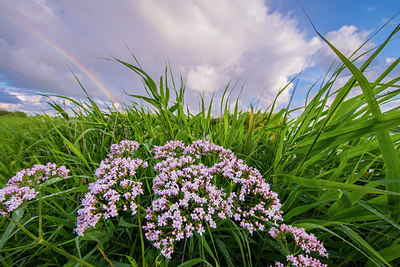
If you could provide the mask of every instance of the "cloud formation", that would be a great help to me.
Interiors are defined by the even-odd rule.
[[[132,62],[127,46],[131,49],[146,71],[155,78],[163,72],[164,62],[169,62],[175,71],[184,77],[191,95],[196,96],[200,93],[208,95],[224,88],[229,81],[246,81],[241,98],[245,106],[260,99],[260,105],[266,107],[282,87],[298,72],[316,64],[324,64],[333,57],[317,38],[308,39],[298,28],[296,19],[278,12],[270,12],[264,1],[260,0],[243,1],[239,0],[223,0],[219,1],[205,0],[188,1],[122,0],[118,1],[92,0],[83,1],[5,0],[0,2],[0,63],[0,81],[16,88],[77,97],[84,95],[71,72],[75,73],[91,95],[104,101],[109,93],[122,102],[127,101],[123,90],[136,94],[144,94],[140,80],[121,66],[102,59],[114,57]],[[366,37],[366,32],[359,32],[355,26],[344,26],[338,30],[327,34],[328,38],[339,45],[345,44],[344,51],[355,49]],[[326,53],[323,62],[310,58],[317,53]],[[289,98],[290,92],[286,91],[280,100],[285,103]],[[190,98],[193,105],[198,103],[197,99]]]
[[[5,103],[14,104],[18,104],[22,102],[18,97],[13,94],[10,94],[5,87],[0,87],[0,92],[1,102]]]
[[[48,100],[47,98],[33,93],[28,90],[22,90],[18,88],[0,87],[0,109],[11,111],[21,111],[26,113],[30,115],[34,115],[38,113],[42,113],[49,108],[46,103]]]

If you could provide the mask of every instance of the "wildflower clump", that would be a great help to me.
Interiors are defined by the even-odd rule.
[[[42,183],[52,178],[60,177],[64,179],[68,177],[69,170],[68,170],[63,166],[57,168],[56,164],[52,163],[48,163],[45,165],[35,165],[31,168],[25,169],[20,171],[13,177],[9,180],[5,187],[0,189],[0,215],[5,216],[9,213],[16,209],[25,202],[34,198],[39,194],[39,188]]]
[[[174,243],[185,238],[189,238],[195,233],[202,235],[207,227],[217,228],[218,221],[222,221],[232,217],[242,227],[248,229],[251,234],[256,230],[264,230],[266,221],[275,224],[282,219],[279,200],[276,193],[272,192],[257,170],[246,165],[229,150],[206,141],[198,140],[187,146],[179,141],[172,141],[162,146],[157,146],[152,150],[156,159],[163,159],[153,167],[157,174],[153,181],[153,188],[155,196],[151,206],[147,210],[147,224],[142,227],[146,230],[145,237],[155,245],[167,259],[174,251]]]
[[[308,234],[303,228],[299,228],[288,225],[282,223],[279,228],[273,227],[270,229],[269,234],[275,239],[287,240],[286,237],[294,239],[296,247],[292,250],[296,251],[298,247],[307,253],[311,253],[312,251],[317,252],[320,256],[324,257],[328,257],[328,253],[322,243],[312,234]],[[294,266],[328,266],[321,263],[319,260],[307,255],[298,254],[297,256],[293,255],[288,255],[286,260]],[[279,267],[281,263],[277,263]]]
[[[139,145],[136,141],[123,140],[118,144],[113,144],[107,158],[101,162],[100,167],[95,171],[96,181],[89,184],[89,192],[87,192],[82,200],[83,207],[78,210],[77,227],[75,230],[78,235],[82,236],[86,229],[90,227],[95,227],[101,217],[107,220],[108,218],[118,216],[120,209],[124,212],[129,211],[131,215],[135,215],[137,211],[137,204],[136,199],[138,195],[143,194],[142,185],[141,181],[135,181],[138,168],[145,168],[149,165],[141,159],[137,158],[133,159],[130,156],[138,149]]]
[[[302,267],[302,266],[319,267],[325,267],[329,266],[326,264],[322,264],[319,260],[314,258],[307,255],[304,255],[300,254],[296,256],[292,255],[288,255],[287,257],[287,261],[291,263],[293,266],[297,266]]]
[[[210,229],[215,229],[227,221],[232,222],[249,231],[251,235],[256,231],[264,231],[266,227],[271,227],[269,234],[275,239],[281,239],[286,242],[288,236],[294,239],[295,249],[284,253],[289,265],[298,266],[324,266],[320,261],[308,255],[298,254],[302,250],[307,254],[315,251],[326,258],[328,255],[322,243],[318,241],[314,235],[305,233],[304,229],[283,224],[281,206],[277,193],[273,192],[258,170],[247,165],[235,156],[232,151],[207,141],[199,140],[187,145],[180,141],[171,141],[162,146],[155,146],[150,152],[154,155],[153,168],[156,175],[153,179],[150,195],[144,198],[151,201],[151,206],[144,208],[139,200],[139,196],[143,193],[142,182],[138,180],[138,169],[147,169],[148,163],[139,158],[131,158],[140,147],[136,141],[123,140],[118,144],[113,144],[107,157],[95,172],[97,180],[89,185],[89,190],[82,200],[82,207],[78,211],[76,234],[82,236],[89,227],[95,228],[101,218],[108,219],[122,214],[135,215],[139,207],[145,211],[144,235],[156,248],[160,249],[163,256],[169,259],[174,252],[176,243],[193,235],[202,236]],[[283,263],[276,262],[276,266],[283,266]]]
[[[281,238],[285,237],[289,235],[293,237],[297,246],[298,246],[307,253],[310,253],[311,251],[315,251],[322,256],[327,257],[328,255],[326,250],[320,241],[318,241],[316,237],[312,234],[307,234],[303,228],[299,228],[291,226],[292,225],[281,224],[279,229],[274,227],[272,227],[269,233],[273,238],[277,238],[277,237]]]

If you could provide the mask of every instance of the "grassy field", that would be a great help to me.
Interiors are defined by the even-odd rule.
[[[386,42],[372,52],[360,68],[333,48],[343,63],[331,76],[327,76],[316,94],[307,101],[301,114],[295,119],[290,116],[295,110],[277,110],[274,103],[264,112],[238,110],[237,105],[231,110],[228,90],[220,104],[221,115],[217,117],[211,115],[212,102],[208,107],[203,102],[201,111],[196,114],[189,113],[184,104],[184,84],[177,84],[167,71],[158,84],[136,65],[119,61],[142,78],[149,95],[132,97],[136,100],[140,99],[150,106],[135,104],[124,107],[123,111],[101,110],[89,96],[84,104],[70,99],[74,104],[73,115],[68,115],[56,102],[50,103],[58,113],[56,117],[44,116],[21,118],[0,116],[0,185],[4,186],[18,171],[40,164],[53,162],[70,170],[67,179],[53,178],[39,187],[40,194],[0,219],[0,263],[4,266],[75,266],[83,265],[108,266],[176,266],[213,265],[226,266],[265,266],[279,261],[287,265],[286,256],[299,253],[299,246],[294,246],[293,238],[274,240],[268,232],[272,226],[271,222],[266,223],[266,230],[250,233],[233,219],[217,221],[217,228],[208,227],[203,235],[197,234],[176,243],[171,259],[166,259],[141,230],[146,221],[142,209],[135,216],[128,213],[105,220],[100,220],[95,229],[88,229],[82,237],[78,237],[75,231],[81,200],[89,190],[87,185],[96,181],[95,171],[109,155],[111,145],[124,140],[137,141],[140,145],[137,151],[128,155],[143,159],[153,167],[158,162],[151,150],[154,146],[161,146],[172,140],[180,140],[188,145],[197,140],[206,140],[230,150],[247,165],[256,168],[280,199],[285,224],[306,229],[308,233],[312,233],[323,243],[329,254],[329,258],[312,256],[331,266],[400,266],[400,190],[399,131],[400,111],[398,107],[383,113],[380,106],[397,98],[399,94],[398,77],[388,79],[400,61],[396,60],[374,81],[367,80],[363,73],[384,47]],[[153,168],[147,168],[134,175],[134,180],[143,183],[143,193],[137,201],[140,207],[148,208],[157,197],[152,188],[152,182],[157,173]],[[335,81],[346,69],[351,70],[352,76],[345,85],[334,91]],[[230,193],[235,190],[230,183],[214,178],[213,183]],[[362,94],[349,97],[350,90],[362,88]]]

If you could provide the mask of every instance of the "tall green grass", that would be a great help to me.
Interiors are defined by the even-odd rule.
[[[400,176],[399,151],[400,133],[395,131],[400,125],[400,111],[398,107],[386,112],[381,111],[382,105],[399,97],[398,77],[388,79],[400,61],[396,60],[373,81],[368,81],[364,74],[368,67],[399,29],[398,26],[387,40],[372,53],[359,68],[325,40],[343,63],[331,74],[326,76],[319,89],[307,103],[299,117],[289,118],[294,111],[284,108],[276,111],[276,100],[265,112],[257,111],[244,112],[238,109],[238,102],[231,111],[228,86],[220,103],[221,116],[215,117],[211,112],[215,99],[207,106],[202,99],[200,112],[192,115],[186,107],[184,101],[185,85],[182,77],[177,83],[168,67],[160,79],[154,80],[143,70],[134,58],[134,64],[115,59],[143,79],[147,95],[132,95],[134,101],[120,112],[112,108],[103,111],[89,95],[84,103],[65,97],[74,104],[72,116],[54,101],[50,103],[58,115],[54,117],[20,118],[0,121],[0,181],[2,185],[19,170],[37,163],[55,162],[66,165],[71,171],[71,178],[48,189],[48,197],[43,200],[43,236],[46,241],[94,265],[136,266],[141,263],[151,266],[170,265],[248,265],[260,266],[279,258],[274,251],[274,244],[267,233],[256,233],[252,236],[229,223],[220,231],[209,232],[204,239],[190,239],[182,245],[174,261],[168,262],[145,239],[143,249],[136,219],[128,221],[120,219],[110,221],[104,231],[93,231],[78,239],[73,231],[80,199],[87,188],[87,184],[95,179],[93,172],[105,157],[111,144],[127,139],[136,140],[144,146],[143,156],[151,161],[149,150],[154,145],[161,145],[170,140],[181,140],[188,143],[200,139],[205,139],[230,149],[248,164],[257,167],[282,200],[285,223],[309,229],[324,242],[330,254],[328,265],[395,266],[400,264],[400,226],[399,222]],[[0,219],[0,262],[3,266],[22,265],[75,265],[73,261],[50,252],[48,247],[37,244],[30,245],[32,240],[8,220]],[[27,206],[14,214],[12,218],[32,232],[37,232],[38,208]],[[334,90],[338,78],[347,68],[353,74],[344,86]],[[349,92],[361,87],[362,93],[349,98]]]

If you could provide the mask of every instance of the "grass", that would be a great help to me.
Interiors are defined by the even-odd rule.
[[[59,115],[55,117],[43,116],[23,118],[0,118],[0,182],[3,186],[16,172],[37,163],[53,162],[71,169],[70,179],[55,183],[45,191],[41,210],[34,202],[13,213],[14,224],[5,218],[0,219],[0,263],[4,266],[40,265],[45,266],[63,265],[76,266],[75,260],[50,252],[51,247],[33,241],[14,223],[23,225],[31,233],[43,232],[43,240],[54,246],[94,265],[136,266],[140,264],[181,266],[206,265],[249,265],[262,266],[282,258],[267,232],[257,232],[252,236],[232,223],[226,222],[219,230],[209,229],[205,236],[190,239],[179,245],[177,256],[170,261],[164,259],[148,240],[143,241],[137,226],[144,218],[135,217],[110,220],[98,230],[90,231],[82,238],[77,238],[73,231],[81,198],[86,191],[88,183],[95,180],[94,172],[109,151],[110,145],[124,139],[137,140],[142,146],[142,157],[152,161],[148,150],[155,145],[161,145],[170,140],[181,140],[187,143],[200,139],[206,139],[230,149],[248,164],[257,168],[282,201],[285,223],[308,229],[322,240],[331,257],[323,262],[330,265],[349,266],[396,266],[400,264],[400,233],[399,216],[400,194],[399,131],[400,111],[398,107],[386,112],[381,111],[381,105],[397,98],[399,93],[398,77],[388,80],[400,60],[396,60],[374,81],[368,81],[364,74],[370,64],[399,29],[398,26],[384,43],[368,56],[361,67],[357,68],[352,60],[345,57],[325,39],[344,64],[328,76],[297,118],[289,118],[295,110],[285,109],[275,110],[275,102],[265,111],[240,111],[237,104],[231,111],[228,86],[220,104],[221,116],[215,117],[211,114],[212,101],[208,107],[202,100],[200,113],[192,114],[185,107],[184,98],[185,86],[181,78],[177,84],[168,67],[157,83],[140,66],[135,59],[133,64],[115,59],[141,77],[147,91],[147,96],[132,95],[134,101],[122,111],[103,110],[88,96],[85,104],[66,97],[74,104],[73,115],[69,115],[55,102],[50,103]],[[350,70],[352,76],[345,85],[333,91],[338,78],[346,69]],[[361,87],[362,93],[349,98],[349,92]],[[39,227],[39,216],[43,211],[43,225]],[[138,98],[149,105],[139,105]],[[149,171],[148,177],[154,176],[154,172]],[[147,181],[151,187],[151,177]]]

